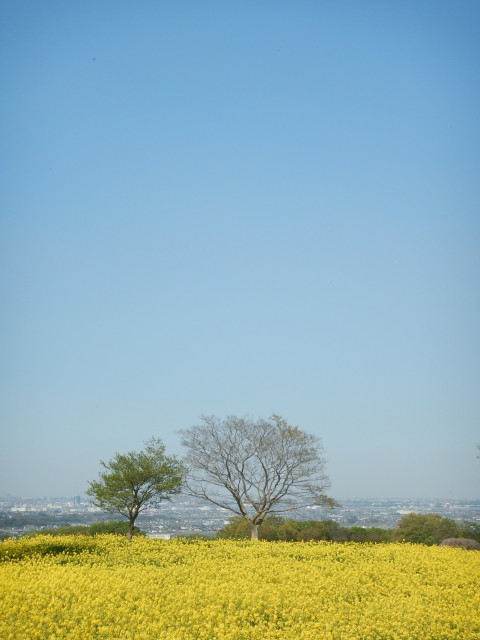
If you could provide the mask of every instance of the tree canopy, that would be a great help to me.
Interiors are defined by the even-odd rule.
[[[454,538],[462,536],[462,528],[451,519],[445,518],[438,514],[423,514],[409,513],[400,520],[395,531],[395,536],[397,540],[401,541],[433,545],[438,544],[443,540],[447,538]]]
[[[186,479],[186,490],[190,495],[204,499],[243,517],[249,524],[252,539],[257,539],[259,529],[268,514],[277,515],[307,506],[322,505],[334,506],[334,501],[325,494],[330,482],[325,472],[325,463],[321,441],[317,438],[302,431],[296,426],[290,426],[281,416],[273,415],[268,420],[260,419],[255,422],[249,419],[231,416],[221,420],[213,416],[202,416],[202,423],[182,432],[182,443],[187,450],[186,461],[188,468]]]
[[[165,447],[159,438],[151,438],[145,445],[145,449],[139,452],[118,453],[108,462],[100,461],[106,471],[100,472],[98,481],[89,482],[89,488],[86,493],[93,498],[93,503],[104,511],[119,514],[128,518],[129,522],[128,539],[131,540],[134,530],[134,523],[139,514],[149,507],[156,507],[164,500],[170,500],[171,496],[180,492],[184,473],[183,464],[174,457],[165,455]]]

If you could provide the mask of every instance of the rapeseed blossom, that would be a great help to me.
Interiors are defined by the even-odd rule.
[[[120,536],[98,536],[94,538],[40,536],[32,539],[9,540],[0,545],[0,639],[5,640],[298,640],[480,640],[480,553],[449,548],[402,544],[273,543],[219,540],[205,541],[178,539],[167,541],[136,538],[130,544]]]

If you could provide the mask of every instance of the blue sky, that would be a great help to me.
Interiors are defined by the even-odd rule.
[[[0,361],[0,495],[81,495],[99,470],[99,460],[140,447],[152,435],[162,438],[171,453],[181,454],[178,430],[197,423],[201,414],[267,416],[274,412],[323,439],[333,497],[480,497],[480,464],[474,447],[480,440],[480,83],[480,5],[476,2],[101,2],[3,2],[0,7],[0,134]]]

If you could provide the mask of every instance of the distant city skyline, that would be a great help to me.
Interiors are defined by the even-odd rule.
[[[407,513],[427,514],[434,513],[461,523],[480,523],[480,501],[443,500],[431,501],[425,500],[391,499],[365,500],[345,500],[333,510],[323,507],[304,509],[288,514],[288,518],[299,520],[333,520],[343,526],[379,527],[392,530]],[[3,502],[0,496],[0,534],[17,536],[32,530],[51,527],[75,525],[87,525],[95,522],[123,518],[117,514],[105,513],[92,508],[88,500],[75,505],[72,500],[53,499],[49,502],[42,500],[32,500],[26,503],[19,500],[13,506],[11,501]],[[160,508],[148,510],[139,516],[136,524],[150,536],[158,537],[190,533],[211,533],[217,531],[227,523],[232,514],[211,504],[191,498],[177,496],[172,503],[166,501]]]
[[[408,496],[402,496],[364,496],[360,497],[344,496],[338,496],[336,500],[357,501],[371,501],[376,502],[401,500],[426,501],[458,501],[458,500],[476,502],[480,501],[480,498],[447,497],[443,496],[434,496],[421,498]],[[81,502],[87,502],[92,503],[93,499],[86,495],[82,494],[75,495],[71,494],[38,495],[28,494],[20,495],[9,493],[4,495],[0,495],[0,502],[3,500],[21,500],[32,501],[55,500],[70,500],[72,501],[76,498],[80,498]],[[172,499],[180,501],[185,498],[180,494]],[[205,504],[211,504],[206,501]]]
[[[169,453],[182,456],[178,431],[196,424],[202,414],[267,417],[274,412],[323,440],[332,497],[477,498],[480,494],[480,462],[475,445],[480,442],[480,82],[480,3],[468,1],[286,3],[120,3],[25,2],[0,3],[0,55],[2,151],[0,155],[0,494],[81,495],[115,452],[138,451],[151,436],[162,438]]]

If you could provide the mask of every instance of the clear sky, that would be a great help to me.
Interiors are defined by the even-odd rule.
[[[182,454],[177,430],[196,424],[201,414],[267,416],[274,412],[323,440],[334,497],[437,497],[480,498],[480,464],[475,447],[480,440],[480,7],[478,1],[327,2],[21,1],[0,3],[0,423],[0,495],[81,495],[100,470],[99,460],[140,447],[152,435],[162,438],[170,453]]]

